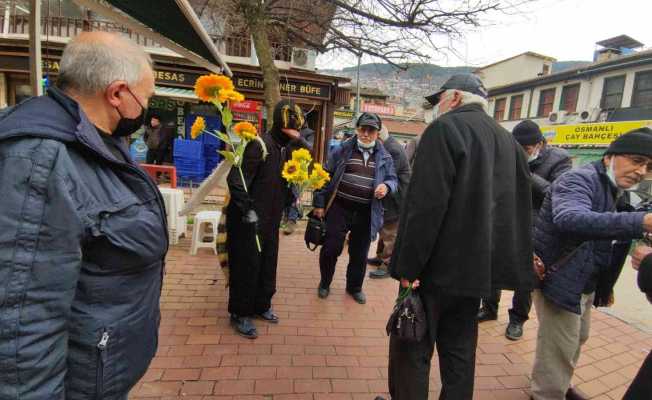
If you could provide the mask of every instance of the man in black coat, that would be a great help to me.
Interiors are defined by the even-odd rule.
[[[531,238],[531,186],[525,154],[509,132],[500,127],[485,111],[487,92],[479,78],[471,74],[459,74],[450,78],[439,91],[427,98],[435,107],[437,118],[427,128],[422,137],[413,167],[411,180],[404,201],[396,246],[390,265],[390,274],[406,288],[410,283],[417,288],[425,309],[428,331],[424,339],[416,343],[407,343],[392,335],[389,347],[389,388],[392,400],[422,400],[428,398],[430,363],[436,343],[437,347],[442,385],[440,399],[470,400],[473,395],[475,359],[478,333],[477,313],[481,297],[489,297],[493,288],[530,289],[534,286],[533,257]]]
[[[645,293],[649,301],[652,303],[652,247],[644,245],[636,247],[632,255],[632,267],[638,271],[638,285],[641,291]],[[635,400],[648,398],[652,392],[652,352],[650,352],[641,366],[637,375],[624,395],[623,400]]]
[[[278,239],[280,223],[283,211],[291,197],[287,182],[280,176],[283,165],[289,157],[286,146],[300,139],[299,129],[303,124],[303,114],[299,106],[288,100],[283,100],[275,106],[272,129],[262,136],[263,145],[257,140],[252,141],[246,146],[242,166],[242,172],[247,185],[247,190],[243,187],[240,175],[236,168],[232,168],[227,180],[231,198],[227,211],[227,247],[230,268],[228,309],[231,316],[231,323],[238,334],[254,340],[257,336],[257,330],[250,318],[255,317],[271,323],[278,323],[278,316],[272,311],[271,300],[276,290],[276,275],[279,243]],[[260,240],[262,251],[258,251],[256,240],[256,232]]]
[[[554,180],[563,173],[572,168],[572,162],[569,153],[563,149],[548,146],[544,137],[538,125],[530,120],[525,120],[516,125],[512,132],[517,141],[527,153],[529,169],[532,174],[532,188],[533,218],[537,215],[547,191]],[[512,302],[512,307],[509,311],[509,323],[506,329],[505,336],[511,340],[517,340],[521,338],[523,333],[523,325],[528,318],[532,303],[530,290],[516,290]],[[484,298],[482,302],[483,305],[478,314],[478,318],[480,322],[497,319],[497,312],[501,294],[501,290],[495,290],[490,298]]]
[[[402,200],[410,180],[411,170],[404,147],[393,137],[389,135],[388,130],[384,124],[379,131],[379,137],[385,148],[390,154],[393,160],[396,173],[399,181],[398,190],[392,193],[383,199],[384,213],[384,219],[383,226],[379,234],[379,239],[375,258],[368,260],[369,264],[377,266],[377,269],[369,272],[369,277],[373,279],[380,279],[389,277],[388,266],[395,244],[396,238],[398,231],[399,215],[401,208]]]

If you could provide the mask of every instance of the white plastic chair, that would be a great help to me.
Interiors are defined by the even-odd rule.
[[[216,245],[218,225],[221,214],[221,211],[201,211],[195,215],[194,220],[191,246],[190,251],[190,255],[196,255],[199,248],[211,248],[213,252],[217,255]],[[206,229],[209,224],[212,228],[212,232],[207,232]],[[209,237],[210,241],[204,240]]]

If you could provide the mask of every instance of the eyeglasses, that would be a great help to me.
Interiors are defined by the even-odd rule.
[[[639,155],[623,155],[621,156],[627,159],[635,166],[639,168],[645,166],[647,170],[648,171],[652,171],[652,160],[648,157],[643,156]]]

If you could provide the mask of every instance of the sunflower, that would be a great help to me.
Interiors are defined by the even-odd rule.
[[[282,177],[290,183],[301,183],[307,176],[306,172],[301,167],[300,163],[295,160],[288,160],[284,165],[282,173]]]
[[[312,172],[310,176],[311,187],[314,189],[320,189],[330,180],[330,176],[327,171],[324,170],[321,164],[315,162]]]
[[[204,75],[198,78],[195,84],[195,93],[200,100],[207,101],[211,101],[219,98],[221,93],[225,91],[234,91],[234,85],[230,78],[223,75],[209,74],[211,75]],[[226,101],[224,99],[220,102]]]
[[[257,130],[255,126],[249,122],[245,121],[237,123],[233,126],[233,131],[236,135],[245,140],[254,140],[257,135]]]
[[[299,162],[308,162],[308,163],[312,161],[312,157],[310,153],[307,149],[301,148],[303,149],[299,149],[292,152],[292,159]]]
[[[194,140],[195,139],[200,135],[202,134],[206,127],[205,119],[202,117],[197,117],[192,125],[191,130],[191,136]]]
[[[245,99],[244,95],[234,90],[222,90],[219,95],[218,97],[218,101],[223,102],[227,101],[227,100],[232,102],[234,103],[238,103],[244,101]]]

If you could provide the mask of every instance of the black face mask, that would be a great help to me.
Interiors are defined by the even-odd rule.
[[[116,137],[122,137],[129,136],[135,132],[143,125],[145,121],[145,117],[147,109],[143,106],[137,98],[131,91],[128,87],[127,89],[131,95],[141,108],[141,112],[138,117],[132,118],[125,118],[116,106],[116,110],[121,117],[115,129],[113,130],[112,135]]]

